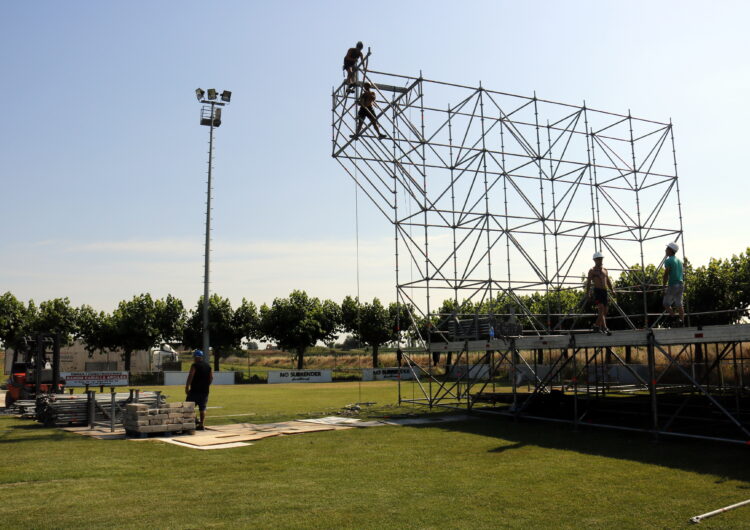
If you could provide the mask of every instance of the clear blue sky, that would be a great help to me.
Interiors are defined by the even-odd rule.
[[[2,195],[0,291],[10,291],[23,300],[69,296],[75,305],[86,303],[107,311],[136,293],[175,294],[192,307],[202,292],[202,250],[208,130],[198,124],[200,107],[192,93],[196,87],[233,90],[233,99],[216,134],[213,253],[213,290],[238,302],[243,296],[262,304],[298,288],[335,301],[355,292],[353,184],[330,156],[330,90],[341,81],[341,55],[359,39],[372,48],[371,68],[468,84],[482,83],[487,88],[575,103],[585,100],[590,106],[674,123],[688,257],[697,264],[743,251],[749,243],[745,228],[747,205],[746,123],[750,123],[749,3],[745,2],[644,1],[528,2],[383,1],[364,4],[347,2],[31,1],[4,3],[0,27],[0,69],[4,83],[0,148]],[[372,207],[361,201],[362,296],[394,300],[391,230]]]

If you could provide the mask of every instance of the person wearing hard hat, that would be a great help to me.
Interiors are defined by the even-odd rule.
[[[604,255],[598,251],[593,254],[595,265],[589,271],[585,287],[585,292],[589,300],[593,300],[597,310],[597,318],[593,327],[594,332],[601,332],[610,335],[606,322],[606,315],[608,311],[608,289],[614,292],[614,287],[612,283],[607,270],[603,266]],[[593,283],[593,290],[589,289]]]
[[[664,271],[662,281],[664,289],[663,306],[672,318],[676,317],[674,308],[677,308],[679,315],[679,326],[684,325],[684,319],[683,296],[684,291],[683,264],[681,260],[676,257],[676,252],[680,249],[676,242],[669,242],[666,248],[666,258],[664,262]]]
[[[197,430],[204,430],[205,414],[206,407],[209,394],[209,389],[213,379],[212,371],[210,366],[205,360],[203,351],[199,350],[195,350],[194,355],[194,362],[191,367],[186,383],[185,389],[186,395],[186,401],[193,401],[199,412],[199,420],[196,425]]]

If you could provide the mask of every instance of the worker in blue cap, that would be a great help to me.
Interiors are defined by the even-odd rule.
[[[205,412],[209,393],[209,389],[213,379],[212,371],[210,366],[205,360],[203,351],[199,350],[195,350],[194,355],[194,361],[191,367],[186,383],[185,391],[187,396],[186,401],[194,402],[199,411],[199,419],[196,423],[196,430],[204,430]]]

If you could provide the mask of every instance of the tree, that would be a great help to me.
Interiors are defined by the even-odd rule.
[[[649,263],[644,269],[637,263],[626,271],[622,272],[618,278],[613,282],[616,293],[616,301],[621,310],[628,316],[637,327],[643,327],[644,299],[643,290],[646,286],[646,309],[651,312],[662,310],[663,291],[661,287],[661,272],[657,270],[655,265]],[[608,318],[608,324],[611,329],[626,329],[630,327],[624,319]],[[611,317],[618,316],[611,307],[610,312]]]
[[[259,329],[260,324],[258,310],[254,303],[243,298],[241,304],[235,311],[233,317],[233,323],[236,332],[239,336],[239,340],[245,339],[258,338],[260,334]],[[254,349],[258,349],[257,342]],[[248,349],[252,349],[248,344]]]
[[[685,279],[686,293],[690,311],[698,313],[707,313],[724,310],[739,309],[741,295],[734,288],[735,272],[732,264],[729,260],[711,259],[708,264],[697,268]],[[691,323],[704,325],[727,324],[737,320],[739,315],[728,313],[701,314],[692,319],[697,321]]]
[[[730,283],[730,301],[732,308],[742,311],[746,310],[750,305],[750,248],[747,248],[744,253],[737,255],[733,255],[729,262],[729,267],[732,272],[732,279]],[[742,315],[739,312],[732,315],[732,322],[735,323],[739,321]]]
[[[361,344],[361,341],[355,337],[351,335],[347,335],[341,343],[337,343],[335,346],[345,351],[360,348]]]
[[[157,315],[157,307],[150,294],[141,294],[134,297],[130,300],[120,302],[112,315],[113,338],[114,345],[124,351],[125,369],[130,372],[132,352],[138,350],[148,350],[157,344],[161,337]]]
[[[155,302],[156,316],[156,326],[159,332],[161,340],[168,343],[181,341],[183,336],[186,322],[186,313],[182,301],[168,294],[166,298]]]
[[[310,298],[305,291],[294,290],[288,298],[276,298],[270,307],[265,304],[260,308],[260,330],[265,340],[274,340],[284,349],[295,352],[298,369],[302,369],[304,364],[304,354],[307,347],[312,346],[318,341],[328,341],[334,338],[341,321],[341,309],[336,303],[329,300],[321,301],[317,298]]]
[[[77,337],[84,341],[85,347],[90,357],[96,352],[102,353],[106,350],[115,348],[117,340],[115,333],[114,323],[111,315],[104,312],[97,313],[91,306],[83,305],[77,310]]]
[[[373,368],[378,368],[378,353],[380,345],[399,339],[399,332],[398,325],[408,324],[408,315],[404,310],[397,320],[399,310],[403,305],[391,303],[388,308],[384,307],[377,297],[370,303],[359,303],[357,299],[347,296],[342,303],[341,308],[343,329],[350,333],[361,342],[368,344],[372,349],[372,364]]]
[[[209,330],[210,344],[213,352],[214,370],[219,372],[220,366],[220,359],[229,355],[233,349],[240,348],[243,330],[236,328],[237,321],[229,299],[223,298],[217,294],[212,294],[209,299]],[[183,343],[191,348],[201,348],[203,341],[203,297],[201,297],[197,305],[188,318],[184,333]],[[207,356],[209,352],[205,352]]]
[[[20,341],[28,324],[28,312],[24,304],[17,299],[12,293],[6,291],[0,298],[0,339],[5,347],[18,347]]]
[[[50,333],[60,333],[61,344],[70,344],[77,331],[77,310],[70,305],[70,300],[66,297],[42,302],[39,306],[39,310],[35,317],[31,326],[33,332]]]
[[[537,292],[529,295],[525,295],[521,297],[523,304],[529,309],[532,314],[537,315],[538,321],[554,330],[567,315],[580,312],[583,307],[581,303],[583,294],[581,290],[559,289],[553,289],[546,293]],[[525,319],[529,326],[532,323],[527,319]],[[568,316],[568,323],[571,321]]]

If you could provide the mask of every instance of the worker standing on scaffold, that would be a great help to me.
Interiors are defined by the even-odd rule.
[[[354,48],[349,48],[344,58],[343,65],[343,69],[347,74],[346,82],[348,87],[348,92],[355,90],[356,78],[356,67],[357,61],[364,58],[362,50],[363,48],[363,44],[360,40]]]
[[[358,100],[359,108],[356,125],[356,130],[354,134],[350,135],[350,138],[354,138],[358,137],[363,125],[366,116],[377,132],[379,139],[384,139],[387,135],[381,133],[375,113],[374,107],[376,96],[372,89],[371,83],[365,82],[363,86],[363,90]]]
[[[597,318],[593,327],[593,332],[599,332],[611,335],[606,323],[606,317],[608,310],[608,290],[615,291],[607,270],[603,266],[603,261],[604,255],[600,252],[595,252],[593,256],[595,266],[589,270],[588,276],[586,281],[585,292],[589,300],[593,300],[597,310]],[[593,282],[593,291],[590,291],[590,287]]]
[[[676,252],[680,249],[676,242],[670,242],[666,248],[666,258],[664,264],[664,271],[662,281],[664,289],[663,306],[673,320],[676,315],[673,306],[677,308],[679,313],[679,319],[675,325],[682,327],[684,323],[683,295],[684,291],[683,266],[682,261],[675,256]]]

